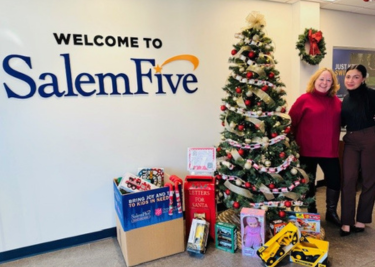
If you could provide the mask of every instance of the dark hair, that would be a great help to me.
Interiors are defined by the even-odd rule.
[[[366,78],[367,76],[367,71],[366,67],[361,64],[356,64],[354,65],[348,65],[350,66],[346,69],[346,73],[350,70],[359,70],[357,71],[361,72],[363,78]]]

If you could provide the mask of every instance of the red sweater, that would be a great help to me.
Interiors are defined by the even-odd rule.
[[[306,93],[300,96],[292,106],[289,112],[292,120],[292,131],[300,148],[300,156],[312,157],[335,158],[339,156],[340,121],[341,103],[337,96],[331,97],[324,93],[316,91],[312,93]]]

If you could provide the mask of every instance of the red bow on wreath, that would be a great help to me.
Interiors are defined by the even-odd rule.
[[[321,54],[321,53],[318,47],[318,43],[321,41],[322,37],[322,33],[323,32],[319,31],[315,33],[312,33],[312,31],[310,28],[308,36],[310,44],[310,49],[309,53],[310,55],[314,55]]]

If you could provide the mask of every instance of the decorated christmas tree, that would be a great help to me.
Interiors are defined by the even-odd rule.
[[[287,111],[286,99],[282,98],[286,95],[285,86],[280,79],[280,73],[276,68],[277,62],[273,56],[274,49],[271,39],[265,34],[264,29],[266,23],[263,16],[257,12],[251,12],[247,17],[248,26],[234,36],[239,40],[233,47],[230,59],[230,74],[223,89],[227,93],[223,99],[221,119],[223,127],[221,142],[217,147],[217,167],[216,178],[218,182],[218,191],[219,200],[228,208],[239,212],[242,207],[260,208],[266,210],[267,220],[284,219],[286,210],[299,210],[314,199],[305,199],[309,180],[305,172],[300,168],[299,161],[298,147],[290,133],[290,127],[291,121]]]

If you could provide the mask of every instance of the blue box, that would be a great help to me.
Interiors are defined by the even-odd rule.
[[[128,231],[139,228],[172,220],[183,217],[183,213],[178,213],[176,197],[176,194],[173,195],[173,214],[169,216],[169,187],[164,187],[136,193],[121,194],[117,186],[117,179],[113,179],[113,183],[114,193],[115,209],[124,231]],[[183,186],[179,185],[180,198],[182,202],[181,192]]]

